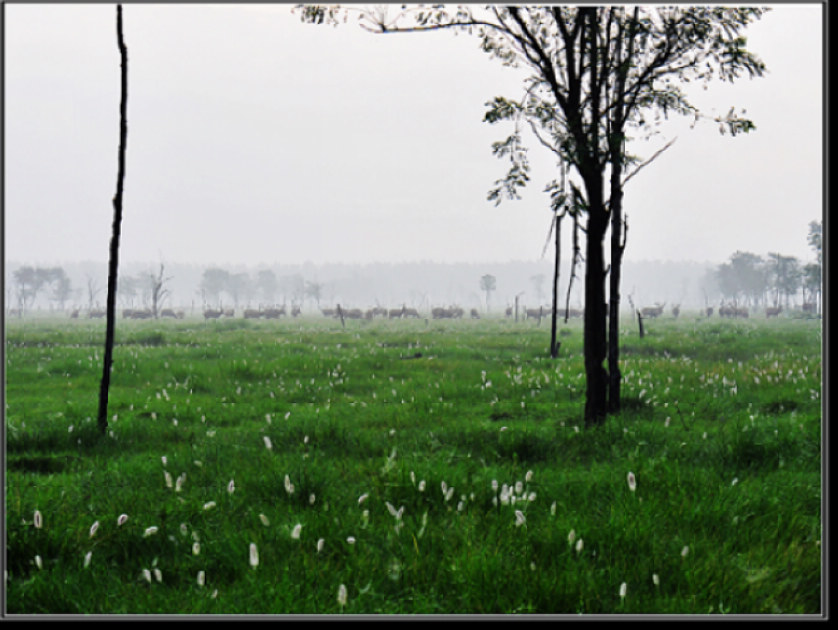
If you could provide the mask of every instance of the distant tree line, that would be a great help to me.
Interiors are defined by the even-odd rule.
[[[781,306],[789,308],[799,295],[804,304],[818,306],[820,302],[822,281],[822,226],[820,222],[811,222],[809,228],[808,242],[816,254],[816,261],[804,264],[796,257],[773,252],[764,257],[748,252],[738,251],[731,255],[729,261],[720,265],[713,270],[712,274],[719,292],[723,299],[734,304],[756,307]]]
[[[319,308],[321,300],[324,298],[325,284],[314,281],[307,281],[300,274],[278,277],[271,269],[264,269],[251,274],[244,272],[231,272],[215,266],[204,270],[198,289],[198,293],[204,306],[215,306],[219,307],[223,304],[232,302],[234,308],[255,302],[267,305],[284,304],[289,301],[294,305],[300,305],[307,297]]]

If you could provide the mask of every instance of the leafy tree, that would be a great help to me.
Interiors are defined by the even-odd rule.
[[[754,305],[762,300],[768,287],[768,277],[765,262],[761,257],[753,253],[737,251],[730,257],[730,262],[720,265],[717,269],[716,277],[721,295],[737,304],[746,301]]]
[[[821,292],[822,280],[822,269],[820,264],[814,263],[809,263],[802,268],[802,286],[809,296],[808,300],[814,300],[814,304],[818,304]],[[804,302],[808,301],[804,296]]]
[[[27,265],[19,268],[13,273],[13,277],[16,284],[16,293],[18,305],[19,315],[23,316],[27,309],[35,300],[44,283],[44,276],[37,268]]]
[[[272,304],[275,302],[275,298],[278,288],[278,281],[273,271],[269,270],[260,270],[257,274],[256,283],[256,287],[259,291],[267,304]]]
[[[228,271],[217,268],[208,268],[203,273],[199,288],[205,300],[209,303],[219,304],[221,294],[226,291],[230,280],[230,275]]]
[[[634,173],[625,174],[626,167],[637,162],[625,152],[629,130],[643,134],[669,112],[690,116],[697,121],[704,116],[689,100],[681,84],[694,81],[706,84],[715,77],[731,82],[746,73],[752,77],[764,74],[764,64],[746,49],[741,30],[764,13],[762,9],[682,6],[641,7],[555,6],[531,7],[462,5],[453,10],[438,5],[404,8],[391,18],[385,8],[366,9],[314,6],[301,7],[304,22],[337,24],[349,11],[357,12],[363,25],[377,33],[416,32],[451,28],[477,34],[483,50],[506,65],[525,64],[530,70],[520,101],[499,97],[490,102],[485,118],[488,122],[517,121],[512,135],[492,147],[496,154],[512,161],[507,175],[489,192],[489,199],[518,198],[518,190],[529,182],[529,165],[519,123],[525,120],[541,142],[572,168],[580,183],[572,186],[579,210],[585,218],[585,281],[584,349],[586,380],[585,426],[603,423],[606,412],[619,410],[620,382],[617,325],[619,314],[619,274],[624,247],[623,186]],[[715,117],[721,131],[736,134],[754,129],[754,124],[731,109],[726,116]],[[606,337],[606,313],[604,240],[611,227],[610,339]],[[554,208],[567,202],[556,194]]]
[[[815,252],[817,256],[817,263],[822,265],[822,223],[814,221],[809,223],[809,229],[808,242]]]
[[[131,276],[128,276],[120,278],[118,289],[118,299],[122,301],[123,306],[131,307],[137,296],[141,280]]]
[[[250,279],[247,273],[243,272],[229,275],[226,287],[226,291],[230,296],[233,301],[235,308],[238,308],[241,301],[247,298],[252,292],[252,288]]]
[[[775,292],[775,296],[774,303],[779,305],[781,296],[785,298],[784,303],[787,308],[789,304],[789,297],[797,293],[801,285],[802,273],[798,259],[792,256],[784,256],[778,253],[769,253],[769,257],[770,261],[767,267],[767,275],[770,279],[770,286]]]
[[[490,295],[492,291],[496,290],[496,279],[493,275],[487,274],[482,276],[480,282],[480,289],[486,293],[486,307],[488,313],[489,307]]]
[[[73,294],[72,282],[62,267],[55,267],[50,270],[50,278],[51,292],[50,299],[58,304],[59,309],[64,310],[66,304]]]

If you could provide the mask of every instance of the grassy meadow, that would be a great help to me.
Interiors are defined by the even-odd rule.
[[[622,336],[623,411],[596,429],[583,429],[584,380],[581,321],[562,324],[560,358],[549,359],[549,321],[469,320],[341,321],[326,319],[117,321],[107,436],[99,437],[96,418],[105,329],[103,321],[39,318],[5,321],[5,455],[6,611],[10,614],[737,614],[822,614],[821,323],[818,319],[722,320],[689,314],[646,321],[644,339],[627,317]]]

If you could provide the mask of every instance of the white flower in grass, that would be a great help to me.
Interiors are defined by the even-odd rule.
[[[582,552],[584,546],[583,539],[580,538],[576,543],[576,547],[575,548],[577,553],[581,553],[581,550]]]
[[[156,526],[151,526],[147,528],[146,528],[143,534],[143,538],[153,535],[157,532],[159,528]]]
[[[620,586],[619,593],[620,598],[623,599],[626,597],[627,591],[627,585],[624,581]]]
[[[265,445],[268,450],[272,450],[272,444],[271,440],[269,436],[264,436],[263,439]]]
[[[519,481],[517,481],[515,485],[515,494],[520,495],[523,493],[523,482]]]
[[[689,553],[689,546],[687,546],[685,545],[682,550],[681,552],[681,556],[685,558]]]
[[[394,506],[388,502],[385,502],[386,507],[392,516],[397,520],[401,520],[404,510],[404,506],[401,506],[397,511]]]
[[[368,493],[363,493],[358,499],[358,505],[360,506],[368,497],[369,496]]]
[[[213,501],[209,501],[204,504],[203,507],[204,511],[209,510],[215,507],[217,502]]]
[[[551,504],[550,511],[551,516],[555,516],[557,506],[555,501]]]
[[[656,586],[659,586],[659,582],[660,583],[658,574],[653,574],[652,577],[653,584]]]
[[[298,523],[294,527],[291,532],[291,538],[297,540],[301,537],[302,524]]]
[[[493,492],[497,493],[499,486],[497,479],[493,479],[491,482],[491,487]]]
[[[198,556],[200,553],[200,543],[196,541],[196,542],[193,543],[192,547],[192,551],[193,555]]]
[[[124,524],[128,519],[128,515],[126,514],[122,514],[118,517],[117,522],[117,526],[120,526]]]
[[[448,502],[453,497],[454,493],[454,487],[450,487],[445,495],[445,502]]]
[[[92,551],[88,551],[84,558],[84,568],[88,568],[90,564],[92,559]]]
[[[34,561],[36,565],[39,570],[43,568],[43,564],[42,559],[40,555],[36,555],[34,558]]]
[[[419,492],[424,492],[426,487],[426,482],[423,478],[419,483],[417,488]]]
[[[249,548],[249,563],[252,568],[256,568],[259,564],[259,560],[257,547],[255,543],[250,543]]]
[[[33,523],[34,527],[38,529],[42,528],[43,524],[43,520],[42,515],[39,510],[35,510],[33,516]]]
[[[350,536],[346,538],[346,542],[351,545],[353,545],[357,542],[356,541],[355,537],[351,536]]]
[[[344,584],[340,584],[337,595],[337,602],[342,609],[346,604],[348,595],[346,586]]]
[[[227,485],[227,489],[228,493],[232,494],[235,490],[235,484],[233,479],[231,479]]]
[[[286,492],[290,497],[294,492],[295,488],[290,479],[289,475],[286,474],[284,480],[284,485]]]
[[[629,471],[627,475],[627,481],[630,491],[634,492],[636,489],[636,480],[635,476],[633,472]]]
[[[574,529],[573,529],[569,532],[568,537],[568,541],[570,545],[574,545],[573,544],[576,538],[576,533]]]
[[[154,568],[156,569],[153,569],[154,578],[159,582],[157,583],[162,583],[162,573],[159,568]]]
[[[735,486],[738,482],[739,481],[738,478],[734,478],[731,483],[731,486]]]
[[[309,496],[309,504],[313,506],[316,500],[316,497],[314,493],[311,493]]]
[[[325,541],[326,540],[322,538],[318,539],[316,546],[317,552],[318,553],[320,553],[324,547]]]
[[[148,583],[152,583],[152,578],[151,571],[148,569],[143,569],[141,574],[142,578],[146,580]]]
[[[445,481],[441,481],[440,485],[442,494],[444,495],[447,493],[448,487],[446,482]]]
[[[532,481],[533,476],[533,472],[532,470],[528,470],[525,476],[525,480],[528,484],[529,483]]]
[[[173,483],[171,475],[168,471],[164,471],[164,475],[166,487],[171,488],[173,487]]]
[[[93,524],[90,528],[89,533],[89,537],[93,537],[95,534],[99,527],[99,521],[97,521],[93,523]]]
[[[411,470],[409,475],[411,480],[412,485],[416,486],[416,479],[414,471]]]
[[[198,586],[203,587],[205,584],[205,571],[202,570],[197,573],[197,582]]]
[[[269,520],[267,516],[261,513],[259,515],[260,522],[261,521],[264,526],[269,526]]]
[[[167,464],[167,458],[165,455],[161,457],[161,461],[163,466],[166,466]]]
[[[177,479],[175,483],[175,490],[176,492],[180,492],[184,483],[186,479],[186,473],[182,473]]]
[[[520,526],[525,524],[526,520],[526,518],[522,511],[516,509],[515,514],[516,522],[516,526],[520,527]]]

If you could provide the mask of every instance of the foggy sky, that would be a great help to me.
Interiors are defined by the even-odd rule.
[[[447,33],[373,35],[350,23],[337,28],[302,24],[289,5],[125,4],[123,13],[129,68],[127,163],[120,260],[248,264],[431,261],[443,262],[537,260],[542,254],[550,219],[544,185],[556,175],[552,153],[530,141],[531,181],[522,200],[492,204],[485,195],[508,165],[491,154],[491,143],[506,138],[511,127],[482,123],[486,102],[498,94],[519,99],[525,69],[507,69],[480,51],[477,37]],[[725,261],[737,250],[815,258],[806,241],[809,222],[821,219],[823,210],[823,30],[821,5],[779,5],[746,31],[748,47],[768,65],[767,77],[713,85],[693,99],[706,113],[724,113],[733,105],[746,108],[758,131],[739,137],[721,136],[713,123],[689,129],[688,121],[673,120],[650,143],[629,145],[630,152],[648,157],[677,135],[675,144],[626,186],[625,208],[630,225],[626,260]],[[120,80],[114,5],[6,4],[4,29],[5,99],[5,260],[41,265],[80,260],[107,260],[116,183]]]

